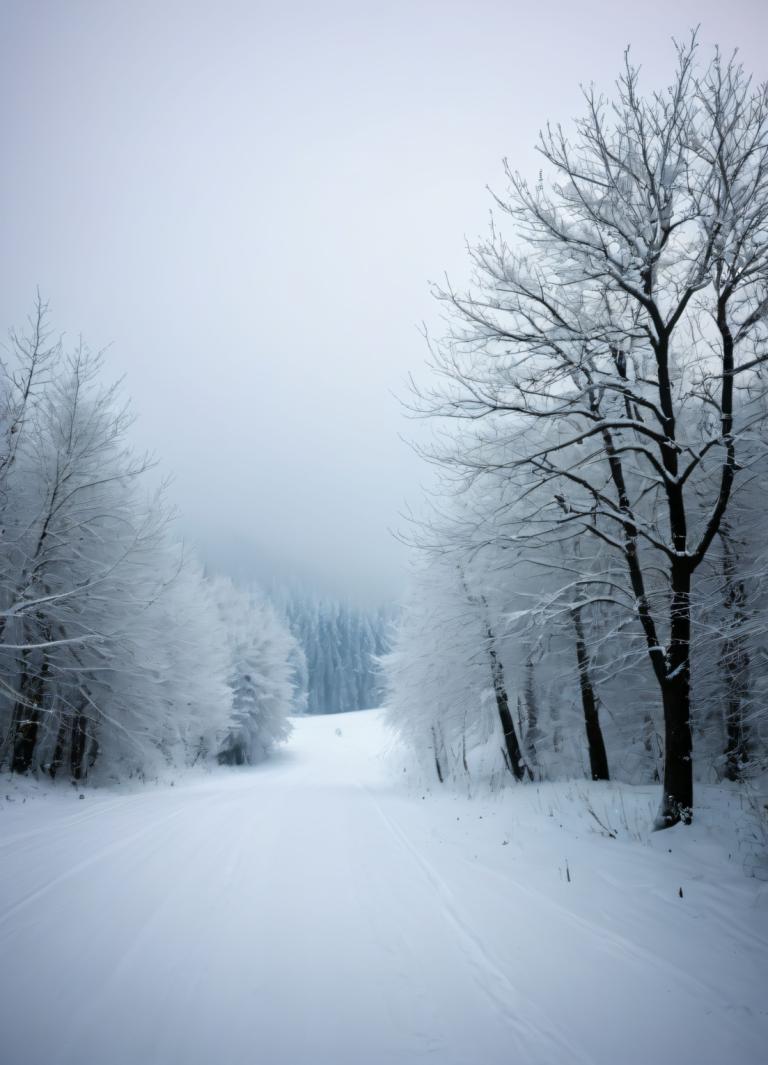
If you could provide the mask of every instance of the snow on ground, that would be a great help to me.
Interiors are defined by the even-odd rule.
[[[768,1040],[768,883],[744,874],[748,848],[722,821],[739,816],[737,800],[706,792],[699,824],[648,836],[655,792],[584,784],[508,789],[502,796],[469,799],[407,789],[376,711],[299,720],[289,746],[265,766],[129,792],[84,792],[0,784],[0,1060],[6,1065],[266,1065],[672,1065],[764,1062]]]

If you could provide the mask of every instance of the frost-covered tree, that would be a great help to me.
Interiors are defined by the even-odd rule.
[[[275,744],[285,740],[290,732],[289,715],[294,707],[293,665],[295,661],[296,642],[271,605],[251,592],[236,588],[230,579],[219,577],[212,582],[213,596],[226,632],[229,657],[228,682],[232,692],[232,723],[219,754],[219,761],[225,764],[255,764],[267,756]]]
[[[451,557],[436,555],[414,568],[411,592],[402,608],[391,653],[383,659],[387,685],[387,720],[421,762],[429,775],[435,774],[441,783],[449,778],[459,779],[470,774],[470,757],[477,775],[489,778],[505,772],[505,765],[520,778],[525,771],[516,723],[512,719],[504,677],[504,650],[492,633],[495,620],[480,595],[470,593],[467,576]]]
[[[509,191],[496,202],[514,229],[511,238],[494,225],[489,238],[474,246],[475,284],[465,293],[448,287],[437,292],[453,316],[448,335],[432,347],[438,383],[421,391],[419,406],[425,413],[457,420],[464,428],[432,456],[474,482],[497,478],[509,486],[517,539],[544,551],[570,537],[600,541],[614,561],[603,574],[589,574],[578,590],[585,601],[612,598],[613,607],[632,616],[660,695],[664,724],[663,793],[657,827],[691,820],[693,804],[691,708],[692,627],[700,578],[723,529],[734,497],[760,459],[768,315],[768,97],[765,87],[754,86],[737,63],[716,55],[704,69],[696,67],[696,42],[680,48],[674,80],[667,91],[641,96],[638,70],[628,60],[612,101],[586,89],[586,113],[569,136],[562,127],[547,127],[539,143],[546,169],[534,187],[507,167]]]
[[[126,440],[130,418],[117,390],[101,384],[102,360],[81,346],[71,353],[46,339],[45,306],[39,301],[27,335],[12,335],[10,357],[0,383],[0,763],[16,772],[44,770],[53,776],[66,771],[76,780],[93,773],[109,778],[152,773],[164,766],[215,758],[225,738],[243,725],[243,697],[233,676],[233,646],[242,647],[263,674],[259,729],[252,730],[249,758],[282,735],[278,710],[291,644],[267,608],[251,609],[252,633],[234,636],[237,618],[223,617],[220,603],[195,560],[174,541],[165,493],[147,490],[148,460],[134,453]]]
[[[509,512],[489,493],[468,492],[450,501],[450,509],[417,530],[419,564],[414,567],[413,584],[397,630],[394,653],[384,659],[388,688],[388,719],[409,746],[423,746],[422,760],[432,761],[432,733],[444,739],[447,750],[461,751],[461,764],[468,775],[493,776],[501,762],[516,781],[584,773],[598,780],[609,776],[599,694],[606,686],[607,662],[612,660],[610,627],[595,603],[577,598],[573,571],[557,544],[528,558],[510,534]],[[622,714],[622,721],[610,721],[611,740],[630,747]],[[594,560],[579,558],[582,573]],[[450,757],[443,776],[453,775]],[[627,759],[616,758],[626,775]],[[642,771],[638,765],[630,775],[635,780]],[[496,520],[500,512],[506,517],[502,525]]]

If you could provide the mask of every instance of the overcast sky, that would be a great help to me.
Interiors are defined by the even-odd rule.
[[[406,503],[418,503],[425,472],[399,437],[410,432],[395,399],[426,355],[417,325],[435,318],[427,281],[464,272],[464,239],[483,230],[489,209],[488,184],[501,188],[501,158],[534,175],[536,132],[547,119],[567,119],[579,111],[578,84],[590,81],[609,88],[628,42],[646,71],[646,84],[663,84],[675,61],[669,40],[701,22],[702,45],[739,46],[744,63],[761,81],[767,74],[768,4],[763,0],[646,0],[642,5],[599,0],[450,0],[291,2],[168,0],[0,0],[0,108],[2,112],[0,327],[22,321],[38,284],[51,303],[56,327],[97,347],[110,344],[109,373],[125,376],[138,418],[134,436],[174,473],[181,530],[213,565],[241,577],[300,574],[342,594],[368,600],[399,593],[406,554],[390,533]]]

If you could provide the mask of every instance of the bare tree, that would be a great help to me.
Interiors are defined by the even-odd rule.
[[[419,411],[470,423],[432,456],[471,479],[500,478],[513,487],[510,503],[528,505],[515,533],[531,548],[586,535],[596,538],[622,563],[623,577],[586,574],[581,590],[586,598],[599,591],[635,617],[662,700],[665,738],[663,796],[656,827],[691,821],[693,806],[691,715],[692,584],[720,529],[743,467],[755,459],[755,426],[762,416],[763,368],[768,358],[768,97],[765,86],[754,87],[739,65],[716,54],[703,72],[696,66],[696,38],[679,48],[676,75],[668,90],[643,97],[628,54],[614,101],[585,90],[586,113],[570,136],[561,126],[546,127],[539,144],[546,170],[533,188],[507,165],[509,192],[495,201],[516,228],[509,243],[496,226],[472,251],[476,283],[466,292],[447,285],[437,292],[452,313],[448,335],[432,347],[438,384],[419,391]]]

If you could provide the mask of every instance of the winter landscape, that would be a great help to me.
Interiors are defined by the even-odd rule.
[[[603,4],[400,5],[139,2],[0,4],[1,108],[9,154],[3,174],[0,399],[0,1054],[1,1065],[509,1065],[760,1065],[768,1054],[768,104],[764,49],[768,15],[758,2],[651,4],[642,22]]]

